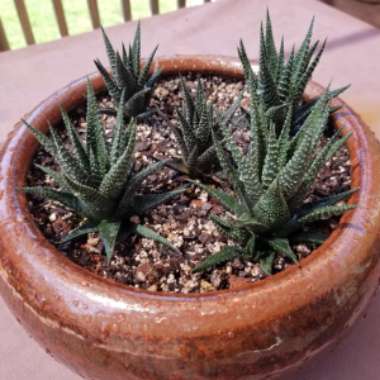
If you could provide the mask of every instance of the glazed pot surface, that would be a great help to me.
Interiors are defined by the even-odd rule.
[[[22,188],[37,144],[34,138],[20,122],[12,132],[2,150],[0,165],[0,290],[13,313],[34,338],[55,357],[86,378],[96,380],[155,379],[246,379],[259,380],[280,374],[301,364],[337,339],[356,319],[375,290],[379,276],[380,188],[380,149],[372,133],[342,101],[338,99],[333,104],[342,107],[334,116],[335,127],[342,128],[342,134],[353,132],[347,143],[352,163],[352,186],[361,188],[349,201],[359,205],[354,211],[346,213],[327,241],[300,263],[264,280],[241,288],[202,294],[180,295],[149,292],[135,289],[99,277],[72,263],[45,239],[33,221]],[[210,73],[232,78],[243,78],[239,61],[224,57],[197,57],[160,58],[154,64],[162,69],[163,76],[189,72]],[[26,120],[35,127],[46,132],[48,119],[53,125],[60,120],[60,104],[68,111],[83,103],[87,80],[80,79],[51,96],[27,116]],[[310,98],[321,93],[323,88],[310,82],[305,97]],[[96,73],[90,77],[97,92],[105,90],[102,79]]]

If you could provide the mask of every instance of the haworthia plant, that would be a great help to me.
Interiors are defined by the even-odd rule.
[[[121,52],[115,50],[103,28],[102,31],[103,36],[110,68],[111,75],[98,59],[94,61],[97,68],[103,77],[107,90],[117,108],[124,90],[125,93],[124,102],[124,110],[127,117],[142,117],[148,113],[148,105],[155,85],[160,75],[160,70],[151,73],[152,64],[158,45],[153,51],[143,65],[141,61],[141,32],[140,23],[138,23],[133,42],[127,49],[123,43]]]
[[[274,259],[279,253],[293,261],[298,259],[291,247],[292,243],[301,241],[314,243],[323,241],[323,232],[314,228],[306,234],[304,227],[310,223],[340,215],[356,206],[342,202],[350,196],[354,190],[347,191],[327,197],[317,202],[305,203],[306,198],[310,195],[318,173],[323,166],[349,138],[349,133],[342,138],[338,131],[323,147],[319,149],[321,136],[329,118],[329,102],[333,96],[330,91],[326,91],[311,108],[309,113],[296,135],[291,137],[292,123],[292,109],[290,108],[282,125],[280,134],[276,135],[276,126],[265,110],[262,97],[258,95],[258,82],[250,75],[249,84],[251,94],[250,117],[251,122],[250,127],[251,140],[247,152],[244,156],[233,139],[231,132],[228,128],[223,128],[223,140],[214,134],[214,142],[220,164],[230,181],[234,191],[230,194],[209,186],[201,185],[230,213],[230,217],[211,216],[212,220],[220,231],[236,243],[207,258],[196,267],[194,271],[202,271],[240,256],[259,262],[264,270],[270,274]]]
[[[237,100],[226,112],[222,113],[214,109],[213,105],[207,102],[207,97],[200,80],[198,81],[195,96],[192,96],[190,89],[182,78],[181,83],[183,102],[181,109],[177,109],[177,125],[171,127],[172,128],[182,155],[181,159],[174,159],[170,161],[170,165],[193,178],[202,178],[213,173],[218,167],[218,161],[214,145],[212,139],[212,130],[216,133],[220,134],[220,125],[229,126],[236,110],[240,105],[240,96]]]
[[[67,241],[93,231],[98,232],[104,244],[106,256],[109,260],[112,256],[116,242],[122,227],[126,228],[128,233],[134,232],[157,241],[175,249],[166,239],[146,227],[129,223],[130,218],[135,215],[140,215],[177,195],[184,190],[180,189],[160,194],[142,194],[138,193],[141,184],[149,175],[159,170],[165,165],[164,161],[152,164],[138,172],[133,172],[134,156],[136,141],[136,126],[133,120],[125,128],[124,115],[124,107],[126,91],[122,91],[117,112],[116,122],[111,140],[107,139],[98,114],[98,108],[92,84],[88,81],[87,94],[86,133],[84,142],[66,114],[62,109],[62,118],[71,148],[66,147],[56,130],[51,127],[49,137],[25,122],[27,126],[41,144],[55,159],[59,167],[59,172],[40,165],[40,169],[53,179],[59,188],[45,187],[26,187],[25,191],[41,197],[57,201],[87,219],[80,227],[72,231],[63,241]]]
[[[326,40],[321,45],[320,41],[312,42],[314,19],[312,21],[305,37],[298,50],[293,47],[288,57],[285,56],[285,45],[283,37],[279,48],[275,45],[271,19],[268,11],[267,13],[266,25],[261,24],[260,35],[259,71],[257,75],[253,70],[242,39],[238,48],[238,54],[244,70],[246,81],[250,77],[257,82],[257,95],[262,99],[261,103],[266,113],[274,123],[278,132],[290,110],[292,133],[296,131],[303,123],[310,112],[312,107],[316,103],[317,98],[307,102],[303,99],[305,88],[318,64],[326,46]],[[348,87],[344,87],[330,92],[331,97],[336,97]],[[332,113],[336,108],[330,108]]]

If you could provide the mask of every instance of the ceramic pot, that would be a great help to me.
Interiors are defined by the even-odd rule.
[[[248,283],[238,288],[203,294],[177,295],[137,290],[97,276],[71,262],[47,241],[33,221],[22,189],[37,143],[34,138],[21,123],[16,126],[2,149],[0,159],[0,292],[14,315],[30,334],[53,356],[87,379],[97,380],[156,379],[188,380],[215,379],[267,379],[300,365],[337,339],[358,317],[374,292],[379,280],[380,180],[380,147],[367,126],[340,100],[334,100],[342,108],[335,115],[333,124],[345,133],[353,132],[348,144],[353,170],[352,174],[353,186],[361,189],[349,200],[360,205],[353,211],[347,212],[326,242],[300,263],[257,283]],[[232,78],[242,78],[241,67],[236,60],[224,57],[190,56],[158,59],[155,64],[162,69],[163,76],[188,72],[212,73]],[[70,111],[83,103],[85,98],[86,81],[82,78],[59,91],[37,106],[26,118],[28,122],[46,132],[48,119],[54,124],[60,120],[59,105]],[[310,82],[306,96],[310,98],[323,92],[319,85]],[[105,90],[102,79],[96,73],[90,77],[97,92]]]
[[[380,0],[357,0],[358,2],[365,3],[373,5],[377,5],[380,4]]]

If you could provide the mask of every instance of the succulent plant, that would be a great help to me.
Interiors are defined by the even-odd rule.
[[[250,77],[257,82],[257,87],[258,95],[262,100],[262,104],[265,111],[275,124],[277,133],[281,127],[286,116],[292,109],[292,134],[302,125],[318,98],[306,102],[303,98],[305,88],[318,64],[326,46],[326,40],[320,45],[320,41],[312,42],[314,19],[312,20],[306,35],[298,50],[293,47],[288,58],[285,57],[285,47],[284,40],[282,37],[280,48],[277,49],[274,39],[271,19],[268,11],[265,25],[261,24],[260,35],[259,70],[258,75],[254,72],[248,57],[246,51],[243,41],[241,39],[238,49],[238,54],[243,67],[246,79]],[[331,97],[336,97],[348,87],[346,86],[331,92]],[[337,109],[331,108],[329,112],[333,112]]]
[[[146,227],[128,222],[133,215],[140,215],[180,193],[183,189],[176,190],[160,194],[142,194],[138,193],[139,188],[144,179],[164,166],[165,162],[157,162],[136,173],[133,172],[134,154],[136,142],[136,126],[133,119],[125,129],[123,106],[124,108],[125,90],[122,91],[118,109],[116,123],[113,129],[112,139],[107,139],[99,118],[96,100],[92,84],[88,82],[87,94],[86,133],[84,143],[66,113],[62,109],[62,116],[67,135],[72,148],[65,147],[64,142],[55,129],[50,127],[51,138],[24,122],[45,149],[55,158],[60,170],[56,171],[44,166],[38,166],[41,170],[53,179],[59,188],[45,187],[41,186],[27,187],[24,190],[37,196],[57,201],[85,218],[85,222],[71,232],[61,243],[65,242],[84,234],[97,231],[102,239],[108,260],[112,257],[116,240],[123,226],[127,234],[136,233],[155,240],[170,247],[175,249],[166,239]]]
[[[266,272],[270,274],[275,256],[278,252],[295,262],[298,258],[291,247],[293,242],[304,242],[321,243],[325,237],[323,231],[314,227],[306,232],[305,226],[317,221],[340,215],[356,206],[341,202],[349,197],[355,190],[351,190],[329,196],[318,201],[305,203],[312,190],[317,174],[322,167],[349,138],[349,133],[342,138],[338,132],[321,148],[320,140],[329,118],[329,102],[332,96],[330,91],[326,91],[312,107],[302,126],[293,138],[290,133],[292,126],[292,109],[290,108],[281,128],[281,133],[277,137],[275,125],[264,109],[263,98],[258,95],[258,83],[251,75],[249,82],[251,97],[250,113],[251,119],[250,131],[251,139],[247,153],[243,154],[234,141],[228,128],[223,129],[224,136],[222,140],[213,134],[215,145],[220,163],[233,188],[233,193],[228,193],[214,187],[202,185],[228,212],[227,217],[211,216],[212,220],[220,231],[235,242],[234,246],[228,245],[199,264],[194,271],[202,271],[240,256],[259,262]]]
[[[202,178],[213,173],[218,167],[218,161],[212,138],[212,130],[216,133],[220,133],[220,125],[228,126],[236,110],[240,105],[241,98],[239,97],[226,112],[222,113],[214,109],[213,105],[207,102],[207,98],[204,89],[200,80],[198,80],[195,97],[191,96],[191,91],[182,78],[181,83],[183,102],[182,108],[176,110],[177,114],[178,125],[172,126],[172,128],[182,155],[181,159],[175,159],[171,160],[170,165],[192,178]]]
[[[146,116],[149,102],[152,92],[161,72],[158,70],[151,74],[151,69],[153,60],[158,47],[157,45],[142,67],[141,56],[141,32],[140,23],[138,23],[133,42],[127,49],[123,43],[121,53],[114,49],[103,28],[102,31],[111,72],[111,75],[97,58],[94,62],[96,66],[103,78],[109,94],[114,103],[116,109],[119,104],[123,90],[125,91],[124,111],[127,117],[137,117],[141,118]],[[114,110],[105,110],[109,112]]]

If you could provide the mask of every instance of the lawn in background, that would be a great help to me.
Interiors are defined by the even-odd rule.
[[[50,41],[60,37],[51,0],[25,0],[34,35],[37,43]],[[87,4],[87,0],[62,0],[70,35],[73,35],[92,30]],[[0,15],[11,49],[20,48],[26,46],[13,0],[0,0]],[[118,24],[123,22],[120,0],[98,0],[98,4],[102,25],[107,26]],[[132,14],[133,19],[138,19],[150,16],[149,0],[131,0]],[[176,9],[177,5],[177,0],[160,0],[160,13],[168,12]],[[203,0],[187,0],[188,6],[201,4]]]

